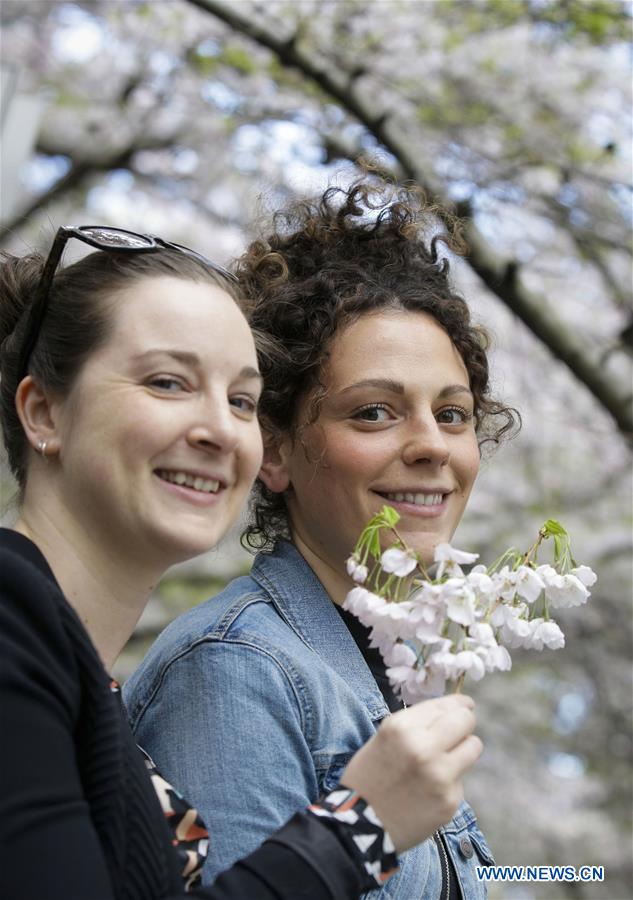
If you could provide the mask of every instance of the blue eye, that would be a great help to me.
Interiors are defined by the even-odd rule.
[[[229,398],[229,403],[236,408],[239,412],[247,414],[255,414],[257,407],[257,401],[254,397],[246,395],[239,395],[234,397]]]

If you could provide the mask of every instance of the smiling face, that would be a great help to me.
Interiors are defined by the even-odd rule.
[[[279,448],[288,487],[286,498],[293,539],[323,581],[325,571],[344,573],[344,565],[367,521],[387,503],[402,515],[398,528],[406,542],[420,552],[428,564],[438,543],[450,540],[462,516],[479,467],[479,453],[473,418],[473,401],[465,364],[445,331],[426,313],[391,310],[365,315],[338,332],[331,345],[329,363],[324,374],[327,391],[317,422],[300,431],[294,441],[286,436]],[[302,402],[297,421],[300,425],[309,417],[310,397]],[[283,478],[277,477],[273,489],[285,487]]]
[[[67,515],[68,524],[111,548],[112,556],[132,551],[145,559],[159,561],[162,568],[201,553],[215,545],[235,522],[261,462],[261,437],[255,413],[260,387],[254,343],[246,321],[234,301],[215,285],[162,276],[144,279],[117,295],[114,305],[112,333],[106,343],[89,357],[68,397],[53,405],[60,441],[55,490]]]

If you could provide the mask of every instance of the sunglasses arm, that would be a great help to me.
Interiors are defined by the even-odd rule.
[[[73,236],[75,228],[60,227],[57,232],[52,246],[44,265],[28,314],[28,319],[26,329],[27,337],[21,351],[19,382],[28,374],[28,363],[39,333],[41,324],[47,305],[47,301],[53,277],[57,268],[64,248],[69,238]]]

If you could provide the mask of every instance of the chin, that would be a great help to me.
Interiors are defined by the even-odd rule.
[[[425,539],[415,539],[415,536],[405,534],[404,539],[420,556],[424,564],[427,568],[434,563],[434,556],[435,548],[441,543],[445,542],[448,538],[437,536],[429,536]]]
[[[203,554],[215,547],[219,539],[214,535],[202,532],[195,534],[185,534],[181,531],[176,534],[172,533],[167,534],[163,533],[156,542],[160,557],[165,569],[173,565],[180,564]]]

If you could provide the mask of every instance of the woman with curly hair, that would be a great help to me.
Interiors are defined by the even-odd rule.
[[[183,785],[207,818],[220,818],[224,827],[208,863],[208,878],[266,837],[283,819],[337,783],[351,756],[402,706],[391,690],[380,655],[369,644],[367,632],[341,605],[351,585],[345,563],[365,523],[387,503],[400,512],[399,532],[429,563],[436,545],[451,538],[463,514],[478,471],[482,441],[498,441],[514,422],[513,411],[489,397],[486,333],[471,323],[468,307],[448,282],[448,262],[437,257],[442,242],[459,251],[456,233],[425,237],[436,221],[436,211],[426,208],[416,192],[361,180],[346,191],[330,187],[317,203],[306,203],[275,217],[272,234],[252,243],[236,267],[241,289],[249,300],[249,320],[255,332],[283,347],[283,356],[261,361],[265,384],[259,406],[266,447],[244,540],[258,551],[251,574],[233,581],[218,597],[180,618],[164,633],[128,686],[127,701],[134,730],[172,779]],[[491,863],[490,851],[460,788],[442,826],[423,843],[400,856],[398,873],[382,888],[381,896],[406,900],[485,897],[485,883],[476,878],[476,865]],[[369,839],[362,842],[379,887],[385,864]],[[435,770],[439,784],[445,776],[439,761]],[[419,810],[433,804],[433,788]],[[212,691],[220,679],[224,691]],[[220,758],[223,778],[216,778]],[[214,779],[207,763],[214,760]]]

